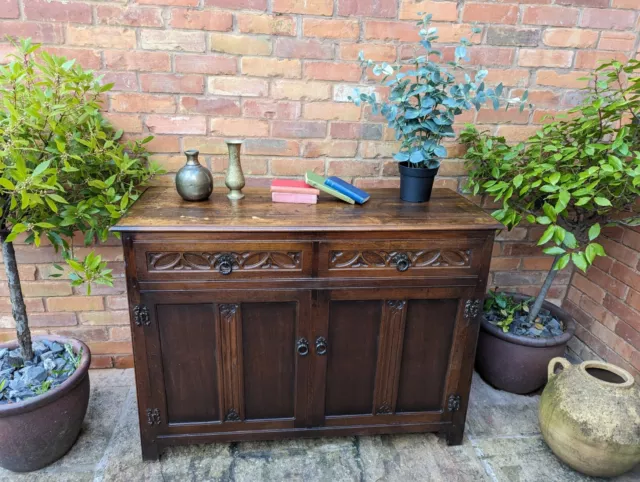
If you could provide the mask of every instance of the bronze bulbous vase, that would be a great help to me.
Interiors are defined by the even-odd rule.
[[[175,178],[176,188],[182,198],[187,201],[203,201],[209,198],[213,190],[213,177],[210,171],[206,167],[201,165],[198,160],[199,151],[195,150],[184,151],[187,158],[186,164],[177,173]]]

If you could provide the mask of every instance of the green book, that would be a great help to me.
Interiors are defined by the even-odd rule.
[[[325,178],[311,171],[307,171],[305,174],[305,182],[309,185],[320,190],[325,192],[339,199],[351,204],[355,204],[355,201],[351,198],[330,187],[325,184]]]

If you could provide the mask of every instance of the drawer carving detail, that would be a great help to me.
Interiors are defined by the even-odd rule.
[[[330,251],[329,268],[337,269],[352,268],[358,269],[367,268],[395,268],[402,272],[412,267],[418,268],[431,267],[465,267],[470,266],[470,250],[428,250],[406,251],[380,251],[367,250],[363,251]]]
[[[232,271],[295,269],[299,269],[301,265],[302,253],[298,251],[291,252],[257,251],[249,251],[245,252],[153,252],[147,253],[147,268],[151,271],[181,271],[185,270],[218,271],[224,274],[228,274]]]

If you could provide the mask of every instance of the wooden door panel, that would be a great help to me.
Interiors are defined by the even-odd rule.
[[[214,304],[168,304],[156,305],[156,317],[159,335],[167,409],[167,423],[200,422],[219,420],[218,387],[215,318]]]
[[[443,392],[446,379],[456,315],[459,299],[421,300],[413,299],[407,304],[403,348],[400,369],[396,407],[396,412],[434,411],[442,409]]]
[[[246,419],[258,419],[294,417],[296,352],[295,351],[297,307],[295,302],[272,302],[268,303],[241,303],[242,337],[245,415]]]
[[[368,301],[331,301],[329,311],[326,387],[325,414],[332,415],[367,414],[372,412],[380,321],[382,302],[377,300]]]

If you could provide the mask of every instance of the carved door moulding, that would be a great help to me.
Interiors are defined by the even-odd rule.
[[[256,270],[301,270],[302,251],[261,251],[227,252],[219,252],[147,252],[147,270],[152,271],[182,271],[186,270],[203,271],[224,271],[227,266],[233,270],[243,271]]]
[[[397,264],[399,260],[408,260],[409,267],[398,271],[402,271],[413,268],[458,267],[469,267],[471,262],[471,250],[464,250],[454,249],[450,250],[442,249],[430,250],[386,251],[381,250],[341,251],[329,251],[329,269],[399,268]]]

